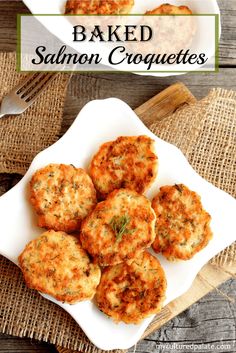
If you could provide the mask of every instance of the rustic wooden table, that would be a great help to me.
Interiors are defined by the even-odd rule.
[[[123,99],[133,108],[135,108],[171,84],[179,80],[186,84],[197,98],[201,98],[213,87],[218,86],[236,90],[236,0],[218,0],[221,9],[223,30],[220,47],[220,72],[216,74],[188,74],[184,76],[167,78],[144,77],[131,74],[118,75],[100,74],[86,74],[74,76],[69,87],[66,103],[63,124],[61,134],[63,134],[70,125],[83,105],[92,99],[103,98],[113,96]],[[194,348],[187,345],[196,344],[195,351],[200,353],[207,352],[216,352],[221,353],[225,352],[236,353],[236,304],[229,301],[217,291],[213,291],[191,307],[137,345],[136,352],[153,352],[157,353],[166,352],[193,352]],[[16,14],[29,12],[24,4],[17,0],[13,1],[0,0],[0,51],[14,51],[16,47]],[[0,334],[0,353],[15,353],[19,352],[30,353],[36,352],[47,353],[53,353],[57,350],[51,345],[26,339],[16,338]],[[0,194],[11,188],[21,177],[14,175],[5,175],[0,175]],[[235,298],[236,288],[236,281],[232,279],[228,281],[220,288],[226,295]],[[205,343],[205,347],[200,347],[201,343]]]

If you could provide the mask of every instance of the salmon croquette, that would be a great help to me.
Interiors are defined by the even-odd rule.
[[[155,52],[163,55],[166,54],[176,54],[184,50],[191,48],[196,32],[196,21],[195,17],[185,15],[191,15],[192,11],[186,6],[176,6],[168,4],[164,4],[159,7],[153,10],[146,13],[146,15],[168,15],[164,17],[154,16],[148,17],[148,24],[156,29],[157,34],[154,40],[147,43],[144,48],[147,53],[155,51]]]
[[[177,185],[161,187],[159,192],[152,202],[152,206],[156,214],[156,238],[152,246],[157,253],[161,252],[167,259],[172,260],[180,259],[185,260],[191,259],[195,254],[204,248],[212,237],[212,233],[210,227],[211,216],[204,210],[199,195],[195,192],[190,190],[182,184]]]
[[[83,248],[87,250],[90,255],[94,258],[95,262],[103,266],[114,265],[132,259],[146,248],[150,247],[155,238],[155,214],[151,207],[151,203],[146,197],[128,189],[119,189],[111,193],[105,201],[99,203],[89,216],[83,221],[81,229],[80,237]]]
[[[92,14],[96,15],[97,14],[101,15],[124,14],[128,14],[133,6],[134,4],[134,0],[68,0],[66,4],[66,8],[65,13],[67,14],[71,14],[75,15],[80,14],[82,15],[87,14]]]
[[[52,296],[60,301],[72,304],[81,301],[93,298],[97,287],[99,283],[101,274],[100,269],[97,265],[91,263],[87,253],[83,250],[77,237],[61,232],[56,232],[51,230],[44,233],[36,239],[32,240],[25,248],[19,257],[19,263],[23,273],[27,286],[31,288]]]
[[[158,7],[153,10],[145,12],[147,13],[145,14],[157,14],[174,15],[188,15],[192,14],[192,11],[186,6],[177,6],[169,4],[162,4],[162,5]]]
[[[51,164],[37,171],[33,176],[30,183],[30,201],[38,215],[38,225],[41,227],[58,231],[73,232],[79,230],[82,220],[90,213],[97,203],[96,198],[96,191],[90,178],[84,170],[79,168],[75,168],[73,165],[55,164]]]
[[[116,189],[122,188],[126,188],[143,194],[153,182],[157,175],[157,157],[155,153],[155,142],[147,136],[134,136],[132,137],[119,137],[114,141],[103,144],[95,156],[93,157],[90,168],[90,174],[94,184],[103,199],[111,192]]]
[[[97,289],[96,296],[96,301],[99,309],[112,318],[116,322],[122,321],[128,324],[139,324],[144,318],[157,313],[161,310],[165,298],[166,286],[167,286],[166,281],[165,274],[158,260],[153,256],[147,252],[143,252],[130,263],[124,263],[114,266],[105,268],[102,274],[101,281]]]

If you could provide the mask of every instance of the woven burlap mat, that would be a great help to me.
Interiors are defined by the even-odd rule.
[[[32,160],[36,154],[56,141],[61,128],[61,124],[63,112],[64,102],[69,75],[63,74],[59,74],[55,79],[37,100],[37,104],[34,104],[21,115],[17,116],[5,117],[0,120],[0,173],[15,173],[24,174],[27,170]],[[25,76],[16,72],[16,57],[15,53],[0,53],[0,101],[14,86],[23,81]]]
[[[151,126],[151,130],[160,137],[178,146],[184,153],[195,169],[205,178],[234,196],[236,196],[236,170],[235,166],[236,160],[236,93],[218,89],[211,92],[205,99],[179,111],[170,117]],[[99,353],[103,352],[90,343],[83,332],[71,317],[59,307],[41,297],[38,293],[25,287],[21,273],[18,268],[2,257],[0,257],[0,288],[1,292],[0,313],[0,332],[22,337],[25,336],[50,342],[60,346],[89,353]],[[213,259],[215,264],[222,264],[235,262],[236,256],[236,247],[232,246]],[[31,136],[33,131],[31,126]]]

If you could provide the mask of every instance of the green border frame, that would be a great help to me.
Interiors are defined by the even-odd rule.
[[[21,18],[31,16],[35,17],[38,16],[55,16],[59,17],[76,16],[81,16],[85,17],[89,16],[93,17],[102,16],[108,16],[106,15],[95,15],[91,14],[83,15],[74,15],[66,14],[68,15],[58,14],[17,14],[17,50],[16,71],[20,73],[36,73],[38,72],[53,73],[99,73],[124,74],[129,73],[173,73],[177,73],[181,74],[188,73],[194,74],[209,73],[219,73],[219,45],[220,37],[219,39],[220,30],[219,32],[220,18],[220,14],[177,14],[173,16],[206,16],[215,17],[215,61],[214,70],[202,70],[186,71],[182,70],[180,71],[170,70],[166,71],[146,70],[124,71],[114,69],[114,71],[104,70],[73,70],[43,71],[37,70],[33,71],[21,70]],[[121,14],[123,15],[118,14],[116,15],[108,15],[113,17],[116,16],[171,16],[166,14]]]
[[[20,14],[17,14],[17,44],[16,61],[16,71],[18,72],[23,72],[23,70],[21,71],[21,17],[24,15]]]

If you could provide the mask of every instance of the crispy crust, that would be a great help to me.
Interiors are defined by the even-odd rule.
[[[97,289],[96,298],[97,304],[100,310],[113,318],[113,320],[117,322],[122,321],[128,324],[138,324],[140,321],[149,316],[158,313],[161,309],[165,298],[166,286],[167,286],[166,281],[165,274],[158,260],[153,256],[147,252],[143,252],[130,264],[124,263],[111,267],[107,267],[102,274],[101,281]]]
[[[146,248],[150,247],[155,238],[155,214],[151,207],[150,201],[145,197],[133,191],[125,189],[120,189],[111,193],[106,200],[98,204],[92,213],[83,221],[81,229],[80,237],[82,245],[94,259],[98,263],[103,266],[114,265],[132,259]],[[128,221],[120,238],[114,227],[114,220],[122,219],[122,217]]]
[[[68,14],[98,14],[102,15],[123,14],[128,14],[133,6],[134,4],[134,0],[68,0],[66,4],[66,8],[65,13]]]
[[[176,6],[168,4],[162,4],[162,5],[155,9],[150,11],[147,11],[146,14],[158,14],[173,15],[177,15],[177,14],[181,15],[192,14],[192,11],[186,6]]]
[[[58,300],[72,304],[79,301],[91,299],[94,295],[100,280],[101,272],[98,266],[91,263],[88,256],[81,246],[78,238],[63,232],[48,231],[29,243],[19,257],[19,263],[23,273],[26,283],[29,288],[35,289],[43,293],[51,295]]]
[[[136,136],[132,137],[119,137],[117,140],[103,144],[95,156],[93,157],[90,168],[90,174],[96,188],[99,192],[102,198],[114,190],[121,188],[127,188],[141,193],[145,192],[155,179],[157,175],[157,158],[155,151],[154,141],[146,136]]]
[[[82,220],[90,213],[97,203],[96,198],[96,191],[90,178],[83,169],[76,168],[71,165],[55,164],[51,164],[37,171],[33,176],[30,182],[30,201],[38,215],[38,223],[39,227],[61,231],[72,232],[79,230]]]
[[[170,260],[180,259],[185,260],[191,259],[195,254],[204,248],[212,237],[212,233],[210,227],[211,216],[203,209],[199,195],[195,192],[190,190],[182,184],[177,185],[161,187],[159,192],[152,202],[152,206],[157,216],[156,225],[156,238],[152,246],[156,252],[162,252],[162,254]]]

